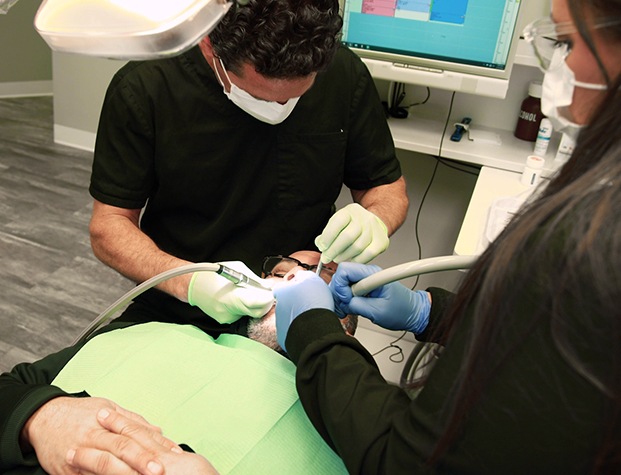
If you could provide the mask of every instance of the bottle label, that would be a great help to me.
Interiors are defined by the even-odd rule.
[[[519,114],[519,119],[524,120],[530,122],[536,122],[537,120],[538,115],[539,114],[522,110],[521,110]]]

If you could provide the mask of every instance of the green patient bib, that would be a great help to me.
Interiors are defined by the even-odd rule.
[[[222,335],[216,340],[193,326],[149,323],[105,333],[94,338],[62,369],[53,384],[69,392],[87,391],[91,396],[108,398],[125,408],[141,414],[150,422],[161,427],[164,435],[178,443],[185,443],[204,456],[222,473],[239,474],[275,473],[280,474],[318,474],[347,473],[343,463],[316,432],[303,410],[295,388],[295,365],[262,344],[237,335]]]

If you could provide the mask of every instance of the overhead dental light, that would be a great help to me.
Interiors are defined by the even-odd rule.
[[[233,4],[231,0],[44,0],[36,14],[34,23],[37,30],[53,51],[72,53],[117,59],[150,59],[179,54],[196,44],[212,30]]]

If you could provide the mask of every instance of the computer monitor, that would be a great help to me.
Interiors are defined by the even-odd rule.
[[[343,42],[361,57],[374,78],[501,98],[505,97],[519,33],[516,29],[522,0],[341,0],[344,21],[343,30]]]

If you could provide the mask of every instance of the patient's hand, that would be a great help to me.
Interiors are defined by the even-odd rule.
[[[206,475],[217,475],[215,468],[201,455],[185,452],[175,444],[171,449],[171,442],[161,435],[157,435],[145,425],[117,411],[100,411],[98,418],[100,425],[115,434],[122,435],[140,445],[145,450],[155,454],[163,466],[167,475],[185,475],[189,474]],[[87,447],[79,448],[70,454],[70,464],[81,473],[95,473],[103,475],[112,474],[117,475],[134,474],[138,473],[146,475],[153,473],[139,464],[134,464],[127,447],[120,445],[110,452],[106,452]],[[121,460],[126,461],[126,465],[122,466]]]
[[[111,401],[101,398],[85,398],[59,397],[49,401],[38,409],[29,419],[22,430],[21,444],[24,449],[31,447],[35,451],[40,464],[48,474],[78,474],[78,470],[68,464],[66,455],[77,448],[96,450],[100,452],[113,453],[121,447],[125,458],[135,467],[139,467],[142,473],[153,475],[160,475],[165,472],[154,451],[148,450],[129,436],[115,433],[100,425],[97,415],[103,408],[109,412],[122,414],[136,426],[140,427],[154,438],[158,438],[158,443],[169,450],[178,446],[161,435],[160,429],[150,424],[143,417],[122,408]],[[110,471],[92,473],[137,473],[131,471],[125,472],[116,470],[120,467],[127,467],[126,463],[116,459],[116,463],[99,467]]]

